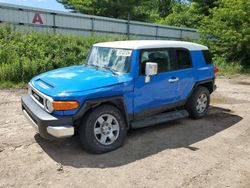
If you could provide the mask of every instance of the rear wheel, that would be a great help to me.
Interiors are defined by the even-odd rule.
[[[189,113],[191,118],[198,119],[204,117],[207,113],[210,102],[210,93],[206,87],[197,87],[194,91],[190,98],[189,99],[187,103],[187,109]]]
[[[88,151],[94,153],[103,153],[114,150],[119,147],[123,144],[126,137],[126,133],[127,131],[125,122],[123,117],[120,111],[115,107],[111,105],[102,105],[89,113],[83,120],[79,133],[82,146]]]

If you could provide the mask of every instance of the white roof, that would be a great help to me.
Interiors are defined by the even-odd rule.
[[[181,41],[162,40],[130,40],[126,41],[122,41],[106,42],[94,44],[94,46],[103,47],[117,48],[134,49],[140,49],[159,48],[185,48],[191,50],[206,50],[208,49],[206,46],[194,43]]]

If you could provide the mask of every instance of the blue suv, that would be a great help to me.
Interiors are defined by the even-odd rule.
[[[119,147],[124,143],[128,129],[143,127],[172,120],[189,116],[195,119],[204,117],[207,113],[210,101],[210,95],[215,89],[215,73],[219,70],[212,63],[211,57],[208,48],[205,46],[189,42],[150,40],[139,40],[135,41],[121,41],[100,43],[93,45],[85,63],[80,66],[73,66],[50,71],[34,77],[29,83],[28,88],[28,94],[21,98],[23,113],[38,133],[43,137],[47,139],[52,139],[71,136],[78,132],[83,148],[93,153],[104,153],[115,149]]]

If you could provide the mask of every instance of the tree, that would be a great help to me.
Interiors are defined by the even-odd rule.
[[[180,0],[126,0],[57,0],[58,2],[64,4],[65,8],[70,9],[74,12],[78,12],[82,13],[115,18],[127,19],[129,13],[131,19],[141,21],[148,21],[155,22],[160,18],[164,18],[169,15],[172,11],[172,7],[176,4],[184,3]]]
[[[170,4],[170,10],[168,10],[167,8],[168,14],[164,17],[157,21],[158,23],[177,26],[184,27],[198,28],[200,25],[201,21],[204,17],[209,15],[209,10],[214,7],[218,6],[218,0],[172,0]],[[162,9],[166,10],[166,8],[162,5]]]
[[[184,27],[197,28],[200,24],[200,23],[204,16],[203,14],[200,14],[197,3],[193,2],[194,3],[175,3],[172,8],[172,13],[170,14],[166,17],[159,20],[158,23],[163,24],[171,25],[180,27]]]
[[[207,16],[210,14],[209,11],[209,9],[211,9],[217,6],[218,4],[218,0],[191,0],[191,2],[193,2],[197,4],[196,7],[198,13],[199,11],[199,13],[204,15]]]
[[[172,4],[173,4],[172,0],[158,0],[158,9],[159,15],[160,17],[164,17],[168,16],[171,12],[172,8]]]
[[[221,0],[219,6],[214,8],[210,10],[210,15],[204,18],[200,27],[199,30],[201,32],[201,36],[203,40],[212,50],[217,56],[224,57],[226,60],[234,62],[237,61],[243,63],[243,65],[250,65],[249,58],[250,60],[250,18],[250,0]]]
[[[114,18],[127,19],[129,14],[131,19],[138,20],[145,20],[149,19],[150,13],[151,11],[155,9],[155,5],[154,1],[146,0],[56,0],[61,3],[66,7],[64,8],[70,9],[74,12],[78,12],[86,14],[90,14],[94,15],[110,17]],[[149,8],[144,8],[147,7]]]

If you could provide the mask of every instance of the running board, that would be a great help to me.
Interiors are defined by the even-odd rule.
[[[163,113],[149,117],[146,118],[141,120],[136,121],[131,123],[131,128],[140,128],[162,123],[179,119],[184,118],[189,116],[189,113],[185,110],[181,110],[177,111],[174,111]]]

